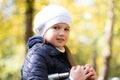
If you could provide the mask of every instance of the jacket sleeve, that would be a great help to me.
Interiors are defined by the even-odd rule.
[[[70,78],[66,78],[65,80],[72,80]]]
[[[36,49],[34,49],[30,50],[26,58],[26,60],[24,64],[24,69],[23,70],[25,71],[22,71],[27,73],[27,80],[48,80],[48,76],[47,67],[46,61],[44,57],[45,56],[40,55],[42,54],[46,53],[38,48]]]

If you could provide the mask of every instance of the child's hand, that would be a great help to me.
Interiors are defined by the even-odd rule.
[[[72,67],[72,69],[70,71],[70,76],[68,77],[73,78],[70,80],[87,80],[90,75],[90,74],[85,73],[85,70],[83,66],[78,66],[80,65]]]
[[[96,73],[94,69],[88,64],[84,66],[85,73],[91,75],[86,79],[89,80],[96,80]]]

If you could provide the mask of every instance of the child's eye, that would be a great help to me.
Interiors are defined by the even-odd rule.
[[[63,29],[66,31],[67,31],[71,30],[68,28]]]
[[[54,26],[56,27],[52,27],[57,30],[61,28],[58,26]]]

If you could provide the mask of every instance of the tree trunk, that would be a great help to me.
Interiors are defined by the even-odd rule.
[[[27,43],[29,36],[30,38],[33,34],[32,27],[33,15],[34,1],[35,0],[26,0],[26,26],[25,39],[25,44]]]
[[[92,53],[93,51],[92,55],[92,59],[93,67],[95,70],[96,72],[97,68],[96,62],[97,56],[97,51],[96,47],[97,41],[97,37],[93,42],[92,46],[93,44],[93,48],[91,49],[93,49]]]
[[[101,66],[100,73],[98,79],[99,80],[108,80],[109,67],[110,61],[112,54],[112,43],[113,31],[114,17],[114,0],[111,0],[110,3],[110,7],[108,13],[108,15],[106,16],[108,16],[106,21],[105,30],[105,35],[104,33],[105,38],[104,41],[105,39],[105,44],[104,45],[102,55],[103,53],[103,60],[102,58],[103,62],[102,67]]]

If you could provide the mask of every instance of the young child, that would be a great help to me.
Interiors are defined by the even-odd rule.
[[[66,45],[65,45],[69,38],[71,23],[71,17],[67,10],[61,6],[57,5],[49,5],[44,8],[35,16],[34,25],[34,31],[36,35],[36,36],[31,37],[28,41],[28,45],[27,43],[28,48],[28,52],[25,59],[21,72],[21,76],[22,80],[48,80],[48,75],[56,73],[62,73],[69,72],[69,76],[65,78],[58,80],[96,80],[96,75],[94,70],[91,66],[87,65],[83,66],[78,65],[76,66],[72,57],[70,51]]]

